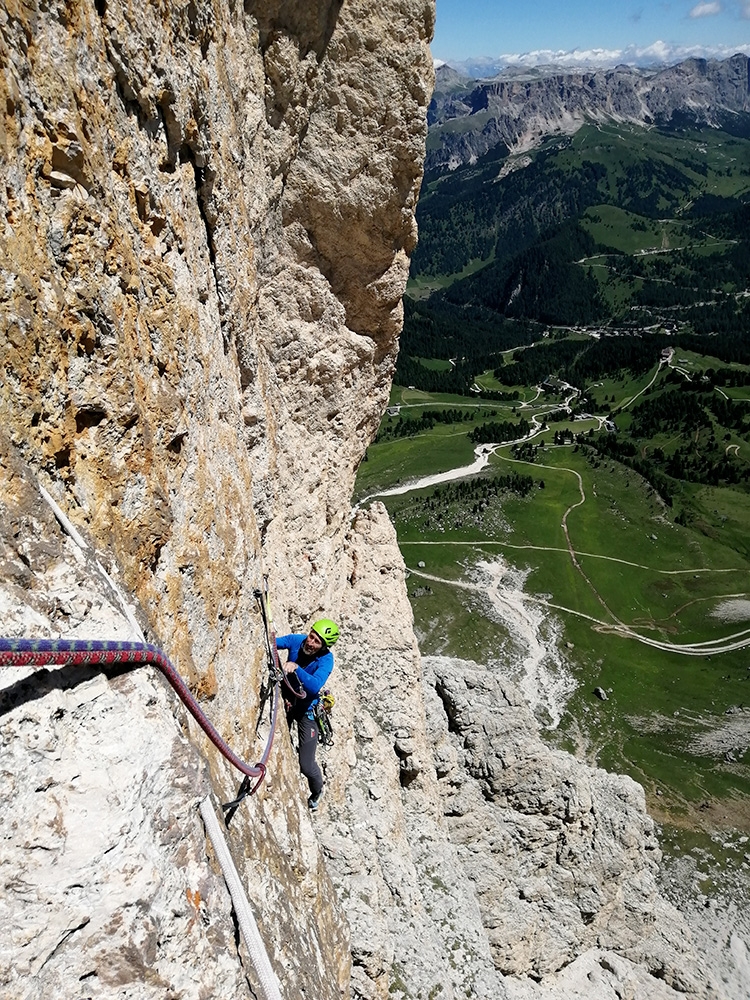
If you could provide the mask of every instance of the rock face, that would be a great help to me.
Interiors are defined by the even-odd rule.
[[[238,780],[224,768],[164,682],[149,667],[130,671],[69,667],[40,671],[9,667],[0,672],[0,735],[3,775],[0,823],[0,914],[7,929],[0,944],[0,996],[2,1000],[81,995],[93,997],[250,997],[258,982],[244,947],[238,944],[230,899],[205,837],[197,806],[208,795],[213,803],[233,797]],[[297,769],[280,730],[270,780],[233,823],[228,838],[274,966],[285,985],[285,994],[296,998],[312,987],[321,998],[348,995],[350,934],[338,907],[308,821],[301,815]],[[63,532],[38,491],[35,476],[7,445],[0,468],[0,486],[3,551],[0,602],[4,634],[133,640],[132,614],[94,556]],[[244,709],[238,695],[238,722],[220,727],[236,750],[255,760],[269,732],[265,723],[253,740],[258,699]],[[305,947],[288,948],[298,938],[300,919],[305,923]],[[224,683],[238,691],[244,678],[228,676]],[[217,699],[205,708],[218,722]]]
[[[243,581],[259,574],[258,558],[264,542],[268,569],[278,559],[307,614],[310,594],[326,600],[325,568],[342,535],[354,471],[380,417],[395,354],[407,260],[416,238],[414,219],[431,77],[428,48],[432,12],[427,4],[312,4],[177,4],[163,10],[112,3],[39,12],[21,7],[3,14],[5,125],[3,269],[4,359],[3,409],[12,438],[74,519],[116,554],[128,586],[136,593],[154,629],[208,691],[241,606]]]
[[[164,648],[240,755],[259,756],[262,741],[254,739],[265,642],[253,590],[269,575],[278,630],[302,627],[321,611],[337,617],[343,585],[340,562],[354,474],[388,399],[422,163],[433,71],[428,46],[435,10],[428,0],[278,2],[62,3],[44,5],[7,3],[0,10],[1,121],[0,332],[3,471],[29,489],[3,494],[3,633],[40,636],[117,634],[98,574],[75,577],[78,558],[50,520],[36,486],[44,486],[88,542],[88,562],[99,560],[132,601],[148,638]],[[140,673],[75,706],[75,698],[28,698],[8,676],[7,731],[16,796],[1,812],[8,925],[22,924],[3,960],[5,995],[16,997],[28,970],[32,991],[66,996],[84,984],[92,995],[166,996],[166,981],[177,996],[247,996],[227,901],[219,923],[205,840],[193,807],[209,786],[223,802],[233,796],[239,780],[150,675]],[[287,997],[346,995],[350,965],[348,937],[306,816],[295,761],[282,731],[270,780],[231,825],[231,843]],[[22,752],[24,729],[35,732],[46,754],[64,753],[40,821],[57,827],[37,850],[25,831],[56,768]],[[116,904],[104,901],[109,858],[118,858]],[[103,950],[117,954],[117,984],[105,982]],[[101,828],[86,869],[86,827]],[[136,774],[135,788],[119,793],[124,774]],[[192,860],[200,858],[205,886],[193,877]],[[77,687],[69,672],[53,688]],[[194,773],[188,789],[172,774]],[[51,933],[34,945],[46,919]]]
[[[266,781],[234,816],[226,836],[285,1000],[420,997],[673,997],[675,988],[702,996],[679,918],[655,893],[656,842],[637,787],[544,749],[518,696],[476,664],[420,663],[395,536],[382,506],[349,518],[354,474],[386,403],[397,340],[431,89],[432,5],[418,0],[144,4],[5,4],[0,14],[2,121],[0,280],[0,618],[4,635],[150,639],[164,647],[225,739],[247,760],[259,760],[270,726],[260,702],[266,642],[254,591],[268,575],[277,630],[300,629],[322,611],[338,619],[336,744],[326,760],[328,788],[313,828],[290,741],[280,726]],[[0,672],[0,736],[3,745],[0,839],[0,997],[239,998],[259,995],[259,980],[235,928],[231,903],[195,807],[208,796],[216,809],[235,794],[239,781],[153,669],[56,668],[40,672],[10,667]]]
[[[610,70],[501,75],[495,79],[471,83],[447,66],[438,68],[436,92],[428,114],[432,133],[425,169],[453,169],[463,163],[471,163],[498,145],[518,153],[535,145],[544,135],[573,133],[587,121],[618,120],[642,125],[667,124],[679,116],[694,123],[714,125],[732,118],[743,128],[737,117],[750,112],[749,57],[739,54],[722,61],[690,59],[672,67],[650,72],[622,65]]]

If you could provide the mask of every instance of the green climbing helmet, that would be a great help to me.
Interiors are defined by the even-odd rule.
[[[331,647],[338,640],[340,632],[336,623],[329,619],[321,619],[312,624],[312,629],[324,642],[327,647]]]

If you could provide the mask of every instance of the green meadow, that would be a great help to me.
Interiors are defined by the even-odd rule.
[[[392,516],[410,575],[408,584],[421,651],[487,662],[511,653],[515,638],[494,614],[476,565],[501,559],[509,569],[524,572],[523,592],[560,626],[556,649],[576,683],[557,728],[546,733],[546,738],[595,764],[629,774],[644,785],[652,813],[670,827],[672,837],[694,837],[715,826],[743,829],[750,818],[750,713],[750,657],[747,648],[732,648],[728,637],[750,630],[750,496],[741,490],[686,483],[673,507],[668,507],[655,489],[632,468],[576,444],[554,445],[554,430],[586,434],[594,422],[570,420],[553,424],[533,439],[538,448],[531,459],[514,454],[509,444],[497,449],[486,468],[473,478],[478,490],[465,497],[443,485],[382,498]],[[359,471],[357,499],[433,474],[472,463],[475,450],[466,433],[474,424],[438,424],[418,436],[371,445]],[[521,410],[503,402],[478,406],[476,398],[442,397],[394,386],[391,404],[415,408],[400,414],[425,412],[431,407],[477,407],[477,421],[516,419],[550,411],[550,400],[543,398]],[[608,378],[589,390],[595,401],[621,406],[648,384],[651,374],[638,379]],[[515,472],[532,477],[533,484],[526,495],[502,489],[495,496],[486,484]],[[685,366],[707,367],[707,358],[685,356]],[[692,512],[684,525],[674,522],[678,509]],[[490,371],[477,380],[493,389]],[[533,399],[537,392],[520,386],[522,397]],[[692,656],[667,647],[691,646]],[[608,694],[605,702],[593,694],[597,686]]]
[[[541,427],[523,447],[496,446],[482,471],[460,481],[382,497],[394,522],[406,565],[416,631],[422,652],[474,659],[518,677],[525,651],[538,643],[550,653],[535,673],[544,738],[595,764],[630,775],[642,784],[668,854],[696,851],[716,864],[706,883],[749,861],[734,830],[750,832],[750,638],[750,383],[747,377],[748,261],[745,219],[750,192],[750,140],[718,129],[642,127],[591,122],[569,137],[554,136],[519,156],[490,156],[426,179],[419,205],[420,244],[414,256],[408,294],[419,301],[408,314],[401,346],[408,356],[456,357],[457,375],[471,369],[477,395],[459,399],[394,385],[390,404],[415,418],[439,407],[478,408],[474,422],[422,424],[417,437],[386,435],[370,447],[356,486],[358,499],[472,463],[475,449],[466,432],[484,423],[526,420]],[[583,383],[569,419],[559,419],[564,392],[543,394],[538,384],[549,375]],[[518,398],[481,411],[481,393],[516,393]],[[404,364],[402,381],[437,385]],[[440,128],[452,132],[468,125],[452,119]],[[441,141],[440,129],[430,130],[431,149]],[[535,282],[534,274],[549,272],[551,283]],[[582,341],[580,353],[562,341]]]

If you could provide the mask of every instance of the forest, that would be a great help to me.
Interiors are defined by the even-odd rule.
[[[498,171],[496,151],[489,153],[475,165],[460,167],[454,172],[431,181],[429,176],[417,209],[417,219],[421,236],[412,260],[412,273],[428,275],[456,274],[474,259],[487,260],[493,257],[500,262],[533,244],[541,233],[577,215],[586,207],[602,201],[600,187],[606,176],[606,167],[585,160],[573,177],[555,166],[555,150],[541,152],[525,170],[512,172],[502,183],[495,183]]]
[[[473,421],[477,418],[475,411],[450,408],[449,409],[425,411],[421,416],[412,418],[400,416],[395,420],[391,417],[387,417],[382,423],[373,443],[377,444],[394,439],[413,436],[431,430],[436,423],[453,424],[468,421]]]
[[[574,136],[547,142],[530,154],[524,167],[498,175],[501,154],[496,150],[471,165],[428,177],[418,207],[420,240],[412,260],[412,278],[439,277],[429,296],[406,300],[405,321],[397,378],[403,383],[438,391],[441,379],[414,366],[414,358],[457,358],[455,368],[446,378],[452,387],[470,386],[473,373],[497,368],[499,352],[536,341],[551,327],[674,334],[687,350],[689,337],[733,339],[735,351],[711,352],[725,363],[744,361],[748,351],[746,331],[750,325],[750,300],[743,294],[750,285],[750,141],[745,137],[717,136],[716,130],[635,130],[613,125],[602,131],[586,125]],[[596,352],[580,352],[577,378],[598,378]],[[637,372],[639,350],[631,341],[621,367]],[[495,375],[507,386],[509,373]],[[459,273],[471,263],[474,273]]]
[[[535,385],[552,374],[583,389],[588,382],[606,375],[626,372],[634,376],[638,376],[653,367],[660,350],[669,342],[664,338],[653,336],[647,337],[625,335],[605,337],[597,340],[569,340],[549,341],[513,353],[512,363],[494,369],[494,378],[506,385]]]
[[[509,387],[539,384],[551,374],[583,389],[591,382],[606,376],[628,374],[636,377],[653,368],[663,348],[706,353],[724,363],[750,364],[750,322],[743,328],[715,331],[707,343],[706,336],[687,331],[673,334],[631,331],[604,333],[597,338],[544,338],[545,327],[508,323],[486,328],[486,338],[473,345],[460,338],[451,345],[447,328],[441,329],[441,319],[423,314],[417,337],[413,340],[412,327],[404,328],[396,382],[433,392],[456,392],[461,385],[466,396],[477,375],[490,369],[498,382]],[[704,373],[705,387],[739,387],[750,384],[750,375],[742,370],[708,367]],[[451,371],[437,372],[422,365],[411,356],[443,358],[452,357],[451,346],[457,351],[463,346],[466,352]],[[532,346],[515,350],[508,364],[496,365],[499,353],[514,345],[512,331],[520,332],[527,343],[536,336],[544,339]],[[483,392],[480,398],[489,400],[518,399],[518,391],[508,393]],[[674,373],[667,377],[677,383],[684,383],[684,377]],[[493,336],[498,346],[494,352],[491,348]],[[419,306],[407,305],[407,313]]]
[[[468,436],[474,444],[497,443],[516,440],[528,436],[531,430],[530,423],[523,418],[516,422],[511,421],[487,422],[475,427],[470,431]]]
[[[499,353],[522,344],[529,344],[542,335],[542,328],[537,324],[502,319],[484,306],[471,306],[464,310],[449,303],[415,302],[407,297],[404,301],[405,318],[395,379],[398,384],[411,385],[428,392],[468,394],[476,374],[494,367]],[[421,365],[415,358],[456,359],[456,363],[450,371],[438,372]]]
[[[595,278],[575,263],[579,259],[593,254],[598,247],[592,237],[575,222],[561,224],[554,231],[545,233],[534,245],[502,261],[496,260],[476,274],[455,283],[433,297],[460,306],[478,305],[487,307],[505,317],[558,325],[586,325],[596,323],[604,313],[605,307]]]
[[[681,482],[720,486],[733,486],[750,491],[750,465],[740,459],[736,448],[727,447],[733,432],[746,440],[750,435],[750,402],[726,400],[701,381],[683,381],[680,389],[667,388],[633,407],[629,428],[617,434],[593,434],[577,437],[578,444],[627,465],[644,477],[670,507]],[[661,436],[670,441],[669,448],[653,443]]]
[[[462,528],[467,519],[473,519],[476,524],[485,510],[491,509],[491,501],[504,493],[512,493],[520,497],[528,497],[534,488],[534,479],[530,475],[514,472],[507,474],[496,474],[492,476],[482,476],[436,486],[429,494],[413,498],[409,510],[409,519],[417,522],[422,530],[441,527],[449,518],[452,528]],[[544,483],[539,483],[539,487],[543,488]]]

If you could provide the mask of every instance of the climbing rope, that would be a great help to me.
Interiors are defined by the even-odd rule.
[[[249,788],[241,797],[255,792],[264,778],[273,740],[278,712],[279,685],[276,681],[271,730],[261,761],[255,766],[248,765],[233,752],[204,714],[190,691],[163,651],[150,644],[118,641],[18,639],[0,638],[0,667],[44,667],[51,665],[119,664],[123,663],[150,664],[158,667],[214,745],[236,768],[244,773],[243,786]],[[259,981],[259,994],[262,1000],[281,1000],[278,980],[272,968],[240,879],[208,799],[201,803],[201,814],[231,895],[238,923]],[[250,778],[259,779],[250,790]]]
[[[279,688],[277,683],[272,716],[271,730],[262,757],[256,765],[249,765],[234,753],[206,716],[186,684],[162,650],[150,644],[119,641],[47,639],[20,639],[0,638],[0,666],[27,666],[113,664],[123,663],[152,664],[159,669],[216,748],[231,764],[246,776],[258,779],[250,794],[256,791],[264,777],[273,742],[278,712]]]
[[[200,812],[203,819],[207,834],[212,844],[232,899],[236,921],[246,945],[251,962],[257,977],[257,991],[261,1000],[282,1000],[278,978],[274,972],[247,897],[243,883],[234,863],[209,798],[205,798],[200,805]]]

